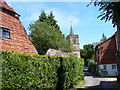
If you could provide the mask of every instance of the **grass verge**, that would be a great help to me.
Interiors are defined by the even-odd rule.
[[[74,85],[74,88],[79,88],[85,85],[86,81],[79,81],[77,85]]]

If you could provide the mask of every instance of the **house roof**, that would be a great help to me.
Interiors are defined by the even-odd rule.
[[[93,49],[95,49],[97,45],[101,43],[102,42],[93,42],[92,45],[93,45]]]
[[[106,40],[97,44],[95,47],[95,48],[101,45],[106,42],[110,39],[115,36],[116,32],[114,34]]]
[[[0,6],[2,9],[6,9],[6,10],[16,14],[20,16],[21,15],[17,14],[17,12],[11,7],[3,0],[2,1],[0,5]]]

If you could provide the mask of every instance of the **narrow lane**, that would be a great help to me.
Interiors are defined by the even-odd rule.
[[[113,81],[116,81],[118,79],[114,78],[105,78],[93,76],[91,73],[87,72],[85,72],[85,76],[86,84],[82,87],[81,87],[76,90],[116,90],[118,89],[113,89]]]
[[[92,86],[96,86],[100,84],[100,80],[96,79],[91,76],[87,76],[85,77],[86,83],[83,88],[86,88]]]

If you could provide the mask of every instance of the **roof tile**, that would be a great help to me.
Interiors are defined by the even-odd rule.
[[[1,7],[11,11],[15,13],[17,12],[12,8],[13,7],[8,6],[6,2],[3,0],[1,1],[3,2],[0,2],[1,3],[0,6]]]

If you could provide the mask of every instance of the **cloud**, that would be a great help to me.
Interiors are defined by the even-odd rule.
[[[55,16],[56,21],[57,19],[58,26],[59,24],[61,28],[65,28],[65,29],[69,28],[70,25],[76,26],[80,24],[80,21],[78,17],[66,12],[62,11],[61,11],[54,9],[53,13]]]
[[[33,13],[31,16],[27,17],[22,20],[24,22],[28,22],[29,21],[30,22],[38,20],[39,16],[39,13]]]
[[[53,16],[54,14],[56,21],[57,19],[57,24],[59,25],[61,29],[68,30],[69,30],[70,26],[70,25],[75,26],[80,25],[80,21],[78,17],[70,14],[71,13],[69,13],[55,9],[56,8],[52,8],[48,10],[44,10],[48,15],[52,10],[53,12]],[[40,13],[39,11],[38,13],[34,13],[30,16],[23,19],[22,21],[25,22],[30,22],[38,20]]]
[[[75,16],[71,16],[73,15],[69,16],[65,15],[62,14],[58,14],[60,15],[56,15],[56,17],[55,17],[58,22],[58,23],[60,26],[65,28],[71,25],[75,26],[79,24],[79,19]]]

